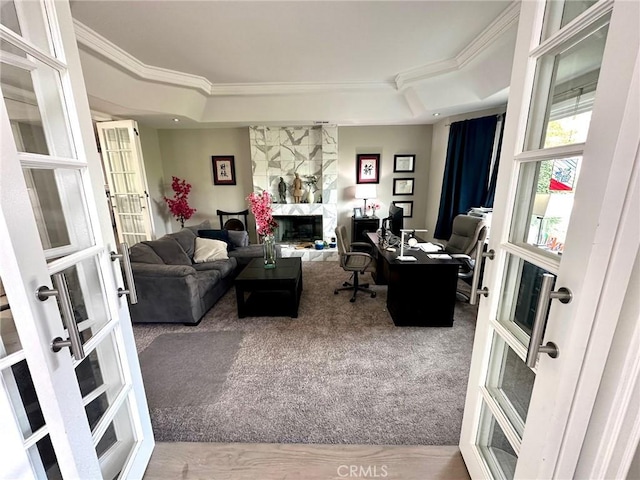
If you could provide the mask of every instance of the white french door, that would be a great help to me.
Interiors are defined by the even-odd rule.
[[[0,452],[0,478],[142,478],[154,443],[126,299],[119,290],[124,288],[119,259],[106,204],[95,201],[94,192],[102,192],[103,178],[92,129],[71,16],[68,2],[3,1],[0,31],[0,88],[3,99],[0,109],[1,154],[0,161],[0,285]]]
[[[640,76],[638,24],[640,3],[604,1],[596,2],[522,2],[489,249],[495,252],[493,259],[486,259],[484,284],[489,293],[480,303],[460,444],[466,466],[473,478],[573,478],[633,263],[638,251],[638,155],[640,128],[638,121]],[[608,334],[589,338],[596,326]]]
[[[139,242],[153,239],[153,224],[151,214],[147,184],[139,138],[137,123],[131,119],[122,121],[100,122],[96,123],[105,172],[109,189],[110,204],[115,218],[118,240],[132,245]]]

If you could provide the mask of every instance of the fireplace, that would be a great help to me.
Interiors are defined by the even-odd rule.
[[[283,215],[273,217],[278,223],[278,227],[275,232],[276,243],[295,243],[308,242],[323,239],[323,230],[322,215]]]

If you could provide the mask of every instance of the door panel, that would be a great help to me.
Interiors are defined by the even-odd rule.
[[[116,229],[119,240],[130,245],[153,238],[153,224],[150,213],[150,206],[143,159],[139,141],[137,124],[133,121],[98,122],[97,126],[112,208],[116,224]]]
[[[2,335],[0,417],[7,430],[1,433],[15,452],[0,472],[12,472],[9,477],[24,478],[115,478],[120,475],[142,475],[154,444],[137,357],[126,302],[117,292],[123,284],[119,267],[109,252],[117,250],[111,231],[101,229],[109,215],[105,205],[95,203],[93,189],[103,183],[93,135],[84,132],[91,127],[69,7],[65,2],[31,2],[27,8],[15,3],[19,32],[26,31],[45,18],[52,22],[44,32],[58,57],[0,26],[2,48],[0,82],[4,100],[0,108],[2,132],[2,174],[0,181],[0,239],[3,247],[0,274],[10,280],[2,306]],[[13,448],[16,436],[25,439]]]
[[[521,14],[492,225],[490,246],[496,254],[484,269],[489,296],[480,303],[460,447],[472,478],[572,478],[593,401],[609,346],[602,334],[595,343],[588,339],[596,317],[615,326],[616,314],[599,316],[599,298],[614,295],[606,282],[619,283],[617,275],[608,273],[608,261],[622,227],[612,219],[621,219],[634,158],[624,153],[638,148],[637,131],[632,137],[619,134],[624,119],[637,119],[638,104],[627,103],[639,49],[637,19],[640,14],[637,2],[602,2],[593,3],[546,2],[522,2]],[[586,354],[601,360],[594,373],[581,371]]]

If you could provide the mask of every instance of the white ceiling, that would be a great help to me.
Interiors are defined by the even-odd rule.
[[[505,1],[156,1],[71,1],[72,13],[76,21],[84,73],[92,108],[110,115],[134,118],[141,122],[164,128],[251,124],[301,124],[319,120],[342,124],[384,124],[433,123],[435,113],[449,115],[505,104],[515,37],[518,5]],[[169,121],[173,116],[181,119],[180,125]]]

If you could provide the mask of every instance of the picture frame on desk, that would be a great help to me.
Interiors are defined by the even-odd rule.
[[[413,206],[414,202],[412,201],[393,201],[393,204],[403,209],[403,217],[405,218],[409,218],[413,216]]]
[[[393,195],[413,195],[414,191],[414,178],[395,178],[393,182]]]
[[[363,218],[362,209],[363,208],[357,207],[355,208],[353,208],[353,215],[355,219]]]

